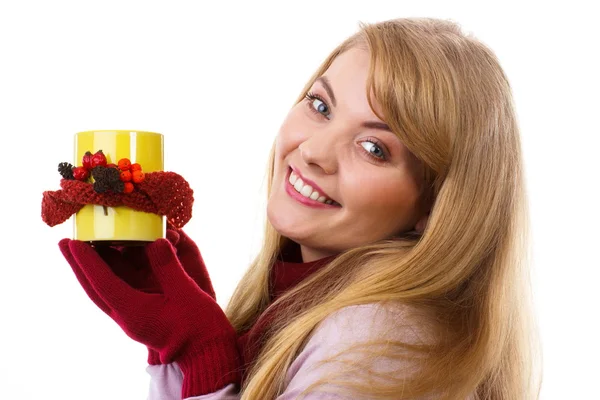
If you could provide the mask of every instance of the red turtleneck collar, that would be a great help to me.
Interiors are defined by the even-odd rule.
[[[337,256],[335,255],[329,256],[310,262],[303,263],[299,245],[290,240],[280,253],[272,268],[269,281],[270,299],[272,303],[278,297],[327,264]],[[242,376],[244,380],[247,371],[246,367],[250,365],[258,354],[259,349],[262,345],[263,334],[274,316],[274,312],[280,312],[279,310],[275,310],[262,318],[247,331],[240,334],[238,341],[238,346],[243,359],[244,368]]]
[[[289,241],[278,257],[272,268],[270,278],[270,296],[271,302],[291,288],[298,284],[307,277],[325,265],[336,257],[335,255],[324,257],[311,262],[302,262],[302,257],[299,244]]]

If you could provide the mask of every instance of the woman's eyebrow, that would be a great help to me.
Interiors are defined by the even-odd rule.
[[[335,107],[337,104],[336,99],[327,76],[321,76],[316,79],[315,83],[316,82],[320,82],[325,89]],[[363,123],[362,126],[366,128],[382,130],[392,132],[389,126],[383,122],[369,121]]]
[[[363,123],[362,126],[366,128],[383,130],[387,131],[392,132],[392,131],[388,125],[382,122],[369,121]]]
[[[336,99],[332,89],[329,81],[327,77],[323,76],[318,77],[315,82],[320,82],[324,87],[332,102],[335,108],[336,105],[337,107]]]

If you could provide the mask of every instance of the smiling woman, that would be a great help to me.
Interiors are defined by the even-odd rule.
[[[60,247],[89,297],[133,339],[147,345],[152,399],[371,399],[536,399],[539,379],[533,368],[536,341],[530,322],[528,271],[526,267],[527,213],[519,133],[509,84],[493,52],[473,37],[464,35],[457,24],[439,19],[407,18],[366,25],[336,48],[311,77],[282,124],[270,153],[267,216],[262,249],[237,287],[225,313],[216,305],[214,290],[198,248],[183,231],[171,228],[167,237],[141,248],[99,248],[77,241],[61,240]]]
[[[273,185],[268,204],[269,221],[278,232],[300,245],[303,261],[311,261],[365,244],[388,238],[412,229],[417,225],[422,229],[426,222],[429,210],[423,207],[424,184],[422,176],[422,165],[372,109],[366,91],[370,62],[369,50],[359,47],[347,50],[334,59],[323,75],[319,76],[307,91],[304,99],[291,109],[282,126],[276,141]],[[312,204],[286,192],[289,167],[302,180],[295,186],[297,191],[305,190],[308,196],[313,188],[339,203],[341,207],[325,209],[332,212],[322,212],[323,208],[307,207]],[[371,100],[376,110],[380,108]]]

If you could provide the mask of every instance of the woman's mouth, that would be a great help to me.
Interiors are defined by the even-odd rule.
[[[300,177],[290,168],[286,177],[286,190],[290,196],[306,205],[319,207],[322,208],[341,207],[341,205],[315,189],[309,184],[304,182],[302,178]]]

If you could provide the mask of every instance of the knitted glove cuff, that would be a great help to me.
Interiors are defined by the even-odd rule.
[[[182,391],[182,398],[186,398],[216,392],[231,383],[235,383],[239,385],[241,380],[241,360],[237,345],[236,334],[229,334],[212,339],[208,342],[204,342],[200,348],[196,348],[193,352],[188,352],[176,360],[184,376]]]
[[[148,349],[148,357],[147,361],[149,365],[159,365],[163,363],[160,360],[160,356],[158,352],[149,348]]]

